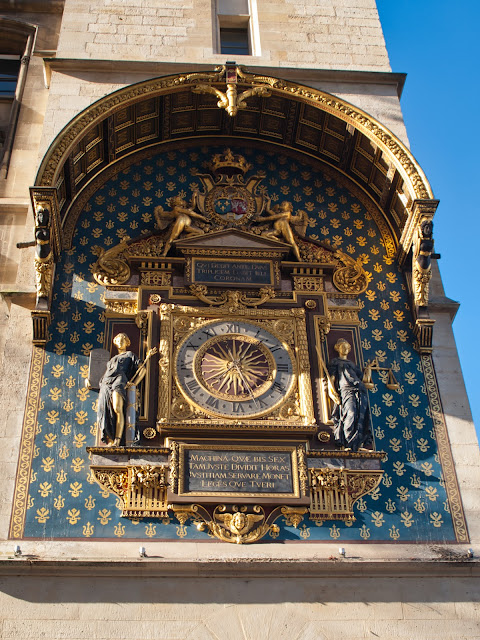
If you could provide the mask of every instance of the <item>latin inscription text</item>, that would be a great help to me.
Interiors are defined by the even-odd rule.
[[[185,452],[185,484],[187,492],[214,492],[271,493],[293,493],[293,485],[291,455],[289,452],[271,451],[262,452],[242,451],[187,450]]]

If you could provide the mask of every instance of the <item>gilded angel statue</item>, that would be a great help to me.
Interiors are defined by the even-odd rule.
[[[171,211],[165,211],[161,205],[155,207],[154,212],[157,227],[161,230],[167,229],[170,225],[170,232],[166,241],[162,255],[165,257],[173,242],[184,232],[194,235],[202,235],[204,232],[198,227],[192,224],[192,218],[197,219],[206,223],[210,222],[204,217],[193,210],[196,202],[196,194],[195,192],[189,205],[181,196],[172,197],[170,201]]]
[[[293,226],[296,232],[301,236],[305,235],[308,222],[308,214],[304,211],[300,209],[296,215],[293,214],[293,207],[292,202],[284,201],[271,208],[271,200],[268,198],[265,210],[269,216],[261,216],[257,218],[257,222],[273,221],[273,229],[262,234],[265,237],[275,238],[281,236],[292,248],[297,259],[301,261],[300,252],[294,236]]]
[[[247,514],[241,512],[237,512],[233,514],[228,513],[222,514],[216,514],[216,518],[222,522],[227,530],[236,536],[241,536],[249,532],[255,523],[263,519],[263,515]]]

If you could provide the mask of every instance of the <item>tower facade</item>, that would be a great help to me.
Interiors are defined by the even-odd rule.
[[[438,201],[409,148],[399,101],[405,77],[391,71],[374,0],[289,3],[228,0],[156,3],[151,0],[66,1],[1,3],[5,76],[2,86],[3,137],[0,212],[3,238],[0,402],[3,409],[2,608],[5,636],[92,637],[241,638],[369,636],[477,637],[478,450],[451,329],[456,304],[445,296],[437,266],[432,222]]]

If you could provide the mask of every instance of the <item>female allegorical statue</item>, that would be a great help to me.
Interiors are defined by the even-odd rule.
[[[97,424],[102,434],[101,440],[110,446],[120,446],[124,430],[127,389],[132,386],[140,383],[146,373],[146,364],[151,356],[157,352],[156,347],[147,352],[145,359],[142,364],[132,351],[127,350],[131,342],[125,333],[120,333],[112,340],[118,350],[118,354],[110,359],[105,372],[100,381],[97,416]]]
[[[352,347],[345,339],[341,338],[336,343],[334,348],[340,356],[331,360],[328,364],[328,392],[335,405],[331,415],[334,423],[334,435],[336,443],[348,450],[357,451],[363,448],[371,447],[372,442],[367,389],[364,384],[369,373],[368,364],[364,372],[355,364],[346,358]]]

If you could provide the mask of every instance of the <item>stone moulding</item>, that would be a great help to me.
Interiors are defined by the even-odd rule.
[[[431,188],[422,170],[409,150],[394,134],[379,122],[360,109],[332,95],[315,89],[277,78],[250,73],[238,66],[239,85],[265,87],[273,95],[302,102],[312,107],[317,108],[342,120],[371,140],[385,153],[389,160],[405,181],[408,197],[405,203],[407,221],[404,228],[409,227],[414,211],[409,207],[412,202],[432,201],[433,197]],[[75,144],[79,142],[87,129],[98,124],[115,110],[135,103],[145,98],[151,98],[177,92],[185,88],[195,88],[201,75],[202,82],[212,86],[219,83],[218,67],[215,71],[200,73],[187,73],[153,79],[129,86],[99,100],[75,117],[59,134],[45,155],[38,172],[35,183],[35,188],[53,188],[58,182],[61,170]],[[403,234],[400,254],[404,255],[408,252],[411,242],[410,234]],[[68,221],[68,214],[63,221],[65,225]]]
[[[105,543],[105,555],[100,559],[79,560],[75,559],[38,559],[27,557],[0,560],[0,576],[55,576],[99,578],[110,577],[164,577],[208,578],[219,577],[235,578],[247,577],[256,578],[275,577],[342,578],[349,580],[353,577],[365,578],[378,577],[408,578],[412,577],[425,579],[449,578],[478,578],[480,574],[480,562],[474,560],[466,561],[440,561],[429,552],[428,559],[412,559],[412,547],[403,550],[408,559],[357,560],[346,558],[319,558],[317,552],[308,557],[295,558],[292,546],[288,546],[288,556],[273,558],[269,555],[261,556],[261,547],[255,548],[255,557],[243,554],[238,556],[225,554],[225,546],[221,547],[217,557],[212,557],[211,546],[203,556],[199,545],[195,543],[195,557],[189,557],[184,551],[173,560],[152,558],[133,559],[117,558],[108,555],[111,544],[110,540]],[[172,544],[184,545],[183,541]]]
[[[360,130],[388,153],[406,179],[412,189],[412,195],[419,199],[432,198],[432,190],[422,170],[411,153],[395,135],[374,118],[358,108],[328,93],[277,78],[257,75],[253,73],[244,73],[242,79],[246,85],[254,83],[263,85],[276,94],[296,97],[333,114]],[[53,186],[63,157],[69,150],[83,130],[112,110],[144,96],[152,97],[189,85],[195,85],[198,81],[198,74],[187,73],[145,81],[122,89],[98,101],[74,118],[59,134],[42,161],[35,183],[42,186]],[[213,72],[201,74],[204,82],[214,83],[218,81],[218,73]]]

